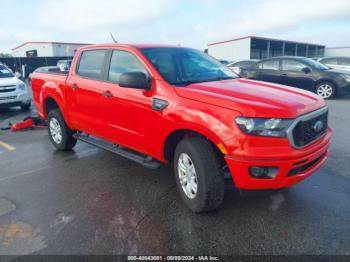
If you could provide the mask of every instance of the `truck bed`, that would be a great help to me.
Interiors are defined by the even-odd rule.
[[[43,108],[43,104],[41,100],[42,96],[43,95],[41,95],[44,89],[58,90],[63,90],[66,84],[66,80],[68,76],[68,72],[40,72],[42,73],[36,72],[38,73],[33,73],[31,85],[32,85],[33,97],[34,102],[36,106],[38,109],[38,113],[42,116],[44,115]]]

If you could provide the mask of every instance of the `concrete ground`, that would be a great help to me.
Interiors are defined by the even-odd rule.
[[[250,196],[241,196],[229,185],[223,206],[217,211],[201,215],[194,214],[185,207],[178,194],[171,167],[165,166],[156,171],[146,169],[139,165],[110,153],[80,142],[72,152],[56,152],[50,142],[46,130],[37,130],[14,133],[7,131],[0,131],[0,225],[0,254],[197,254],[225,255],[240,254],[337,254],[350,255],[350,141],[348,137],[350,128],[350,96],[329,101],[331,124],[335,132],[329,161],[309,179],[290,189]],[[0,110],[0,126],[5,126],[9,120],[20,119],[29,114],[15,109],[9,110]]]

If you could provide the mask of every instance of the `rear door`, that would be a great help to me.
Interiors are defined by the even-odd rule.
[[[281,84],[283,84],[289,86],[296,87],[309,90],[312,91],[314,84],[312,69],[305,64],[299,61],[292,59],[282,59],[281,62]],[[304,69],[308,68],[308,71]]]
[[[87,50],[82,52],[81,54],[75,71],[70,73],[66,85],[67,105],[70,121],[75,129],[99,136],[103,135],[105,128],[105,124],[103,120],[103,112],[104,114],[103,104],[104,100],[102,95],[101,80],[102,80],[107,57],[107,50],[103,49],[99,49],[97,50]]]
[[[257,80],[263,81],[276,83],[280,83],[281,81],[280,61],[279,59],[269,59],[271,60],[262,61],[257,64],[258,69],[259,67],[259,72],[257,76]]]

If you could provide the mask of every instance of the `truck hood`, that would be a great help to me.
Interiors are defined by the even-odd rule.
[[[0,78],[0,87],[3,86],[11,86],[18,85],[21,81],[16,77],[11,77],[7,78]]]
[[[191,84],[185,87],[181,87],[175,88],[177,94],[181,97],[194,100],[205,103],[222,107],[240,112],[243,116],[252,117],[281,118],[295,118],[303,114],[316,110],[325,105],[325,101],[313,93],[303,90],[291,87],[264,82],[245,79],[226,80]]]

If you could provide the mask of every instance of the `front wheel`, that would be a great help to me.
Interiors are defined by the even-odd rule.
[[[320,96],[325,99],[330,99],[334,97],[335,97],[336,93],[336,89],[334,85],[334,84],[327,82],[324,82],[317,84],[316,89],[316,94]]]
[[[176,180],[182,199],[191,210],[198,213],[213,210],[220,206],[224,197],[224,177],[220,168],[220,162],[217,158],[217,155],[212,145],[206,140],[202,138],[196,137],[182,140],[176,147],[174,159],[174,167]]]
[[[30,109],[31,105],[31,102],[27,102],[29,103],[23,104],[21,105],[21,109],[22,111],[26,111]]]
[[[50,139],[53,144],[57,149],[62,151],[71,150],[75,145],[77,141],[73,136],[74,132],[70,129],[68,127],[65,122],[60,110],[56,109],[49,112],[48,117],[48,131]]]

